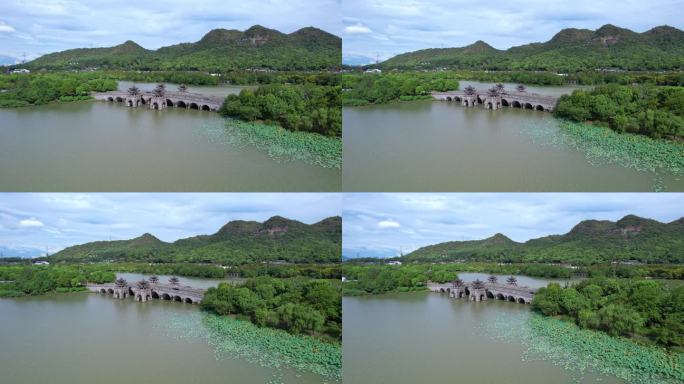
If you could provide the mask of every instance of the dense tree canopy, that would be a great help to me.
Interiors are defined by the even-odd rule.
[[[551,316],[563,315],[569,317],[581,327],[602,330],[614,336],[640,336],[647,337],[662,345],[684,347],[684,285],[677,285],[675,289],[653,280],[597,278],[583,281],[577,285],[563,288],[557,284],[553,283],[537,292],[533,301],[533,307],[544,315]]]
[[[276,84],[272,85],[261,86],[256,89],[243,89],[239,95],[229,95],[218,112],[225,116],[231,116],[250,121],[259,120],[279,125],[288,130],[297,131],[315,132],[326,136],[341,136],[342,126],[340,87],[336,86],[298,85],[284,85]]]
[[[307,333],[315,335],[326,335],[338,341],[341,337],[341,293],[339,281],[308,279],[304,278],[276,279],[264,276],[250,279],[241,285],[222,284],[207,291],[202,302],[202,308],[224,315],[236,315],[248,318],[257,325],[280,328],[296,333]]]
[[[576,90],[570,95],[565,95],[560,98],[554,112],[555,116],[581,122],[590,121],[596,124],[605,124],[615,131],[636,133],[658,138],[662,137],[679,139],[684,138],[684,87],[623,86],[617,85],[606,85],[597,87],[590,91]]]
[[[412,100],[424,98],[429,98],[430,91],[445,91],[458,89],[459,85],[455,75],[451,73],[436,72],[428,73],[412,72],[408,73],[372,74],[347,74],[342,77],[343,94],[342,99],[343,104],[349,106],[371,104],[381,104],[396,100]]]
[[[83,290],[87,282],[98,283],[113,282],[116,275],[105,266],[52,266],[32,265],[30,266],[0,266],[0,297],[11,297],[27,295],[39,295],[54,291],[63,292]]]
[[[76,73],[70,74],[60,73],[58,74],[25,74],[0,76],[0,107],[18,107],[44,104],[54,101],[69,101],[90,99],[90,92],[97,91],[97,92],[117,90],[117,81],[100,74],[92,73]]]

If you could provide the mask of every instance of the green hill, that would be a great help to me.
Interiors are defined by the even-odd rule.
[[[485,240],[446,242],[421,248],[403,257],[408,261],[431,262],[464,260],[472,261],[570,263],[582,265],[619,260],[623,261],[632,260],[649,263],[684,263],[684,218],[668,223],[662,223],[652,220],[629,215],[616,222],[591,220],[582,221],[566,234],[549,236],[529,240],[524,243],[516,243],[500,233]]]
[[[341,262],[341,217],[332,217],[310,225],[276,216],[262,223],[254,221],[231,221],[211,235],[202,235],[178,240],[172,243],[166,243],[147,233],[131,240],[108,241],[98,241],[69,247],[51,256],[50,261],[85,262],[118,261],[219,263],[233,265],[265,261],[274,261],[281,260],[294,263],[322,263]]]
[[[383,69],[448,68],[458,69],[575,71],[585,69],[604,69],[611,68],[627,70],[675,70],[684,68],[684,31],[668,26],[660,26],[642,33],[638,33],[611,25],[605,25],[595,31],[571,28],[561,30],[549,41],[542,43],[534,43],[510,48],[506,50],[498,50],[481,41],[465,47],[457,48],[426,49],[398,55],[380,64]]]
[[[288,70],[321,70],[337,68],[341,66],[341,38],[316,28],[308,27],[289,34],[284,34],[279,31],[256,25],[242,32],[237,30],[216,29],[209,32],[197,42],[178,44],[149,51],[131,40],[113,47],[104,48],[74,49],[48,54],[29,62],[24,66],[34,69],[78,69],[93,68],[139,70],[188,70],[221,71],[253,69]]]

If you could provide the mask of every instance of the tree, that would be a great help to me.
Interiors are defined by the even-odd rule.
[[[643,318],[635,311],[633,309],[616,304],[610,304],[598,310],[598,315],[600,323],[600,328],[612,336],[627,335],[635,332],[636,328],[642,326],[644,322]]]

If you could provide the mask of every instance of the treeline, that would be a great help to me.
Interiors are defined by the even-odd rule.
[[[457,90],[459,85],[456,74],[449,72],[410,72],[408,73],[372,74],[347,74],[342,76],[342,103],[346,106],[357,106],[369,104],[380,104],[398,100],[413,100],[425,98],[430,98],[430,92],[435,91]]]
[[[421,291],[425,289],[428,280],[441,283],[452,281],[458,276],[453,266],[414,265],[402,266],[383,265],[361,266],[345,265],[343,271],[346,281],[344,285],[344,294],[350,296],[369,294],[380,294],[390,292],[396,292]]]
[[[108,270],[106,266],[0,266],[0,297],[15,297],[27,295],[38,295],[53,292],[67,292],[84,290],[87,282],[98,283],[114,282],[116,274]]]
[[[54,73],[50,74],[20,74],[0,76],[0,107],[22,107],[32,105],[40,105],[55,101],[60,101],[64,102],[89,99],[89,93],[95,91],[99,92],[117,90],[117,82],[113,79],[99,73]]]
[[[655,281],[631,279],[614,279],[598,278],[584,281],[574,286],[562,288],[558,284],[552,283],[538,291],[533,300],[533,308],[547,316],[564,316],[570,318],[581,327],[601,330],[613,336],[634,336],[651,339],[660,345],[684,347],[684,286],[680,285],[672,289]]]
[[[259,276],[267,276],[279,278],[306,277],[316,279],[334,279],[339,280],[342,276],[342,270],[340,265],[321,265],[313,264],[295,265],[291,264],[281,265],[276,265],[260,263],[261,264],[251,264],[235,267],[227,271],[231,273],[237,273],[243,277],[251,278]]]
[[[679,86],[684,86],[684,72],[656,72],[600,71],[588,70],[563,74],[555,72],[539,71],[452,71],[458,78],[464,80],[472,80],[497,83],[501,82],[518,83],[532,85],[556,86],[571,85],[592,85],[615,84],[629,85],[634,84],[643,84]]]
[[[680,265],[668,265],[664,264],[648,265],[613,265],[606,264],[602,265],[597,265],[587,268],[588,276],[593,277],[607,277],[630,278],[654,278],[672,280],[684,280],[684,266]]]
[[[154,83],[165,82],[190,85],[219,85],[223,84],[242,85],[285,84],[312,84],[326,86],[340,85],[340,75],[328,72],[272,72],[238,71],[213,73],[198,71],[103,71],[105,75],[121,80]]]
[[[591,121],[596,124],[603,124],[618,132],[628,132],[641,134],[656,138],[662,138],[679,139],[684,138],[684,87],[665,87],[606,85],[597,87],[590,91],[576,90],[570,95],[565,95],[560,98],[554,111],[555,116],[581,122]]]
[[[248,319],[260,326],[284,329],[293,333],[303,333],[340,340],[342,332],[341,295],[339,283],[328,280],[316,280],[303,278],[277,279],[264,276],[251,279],[240,285],[223,284],[207,289],[201,304],[202,308],[223,315],[234,315]]]
[[[243,89],[239,95],[229,95],[219,111],[220,115],[235,117],[249,121],[261,120],[268,124],[275,124],[292,131],[302,131],[318,133],[325,136],[340,137],[342,132],[342,124],[340,86],[321,86],[309,84],[301,85],[292,85],[274,84],[261,86],[256,89]]]

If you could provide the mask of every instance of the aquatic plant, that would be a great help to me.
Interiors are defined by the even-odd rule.
[[[169,336],[181,339],[197,339],[205,341],[213,348],[216,359],[243,359],[261,366],[275,369],[290,368],[302,372],[313,373],[332,380],[341,380],[342,372],[342,353],[340,344],[324,342],[310,336],[292,335],[282,330],[267,328],[261,328],[249,322],[211,314],[197,312],[170,317],[159,325]]]
[[[269,157],[277,161],[302,161],[308,164],[326,168],[341,169],[342,161],[342,139],[335,137],[328,137],[313,133],[303,132],[294,132],[275,126],[250,122],[246,122],[229,118],[228,119],[205,123],[197,132],[215,142],[232,145],[237,147],[252,146],[268,152]]]
[[[575,382],[580,383],[588,371],[619,378],[630,384],[668,384],[681,383],[684,378],[684,354],[653,346],[639,344],[631,340],[619,337],[613,337],[601,332],[579,328],[573,323],[533,313],[523,313],[514,315],[508,314],[495,318],[483,326],[484,333],[490,337],[509,342],[520,342],[527,348],[522,357],[523,361],[541,360],[548,361],[571,372]]]
[[[607,164],[614,164],[644,172],[649,172],[653,174],[653,181],[652,190],[661,191],[666,188],[662,179],[662,174],[670,174],[676,176],[684,175],[684,144],[670,140],[654,139],[641,135],[626,133],[618,133],[608,128],[559,120],[560,129],[557,133],[552,125],[547,123],[530,127],[529,133],[535,140],[543,145],[566,146],[582,152],[590,163],[594,165]]]

